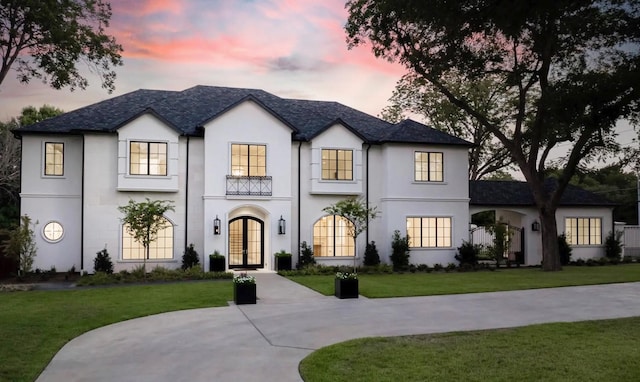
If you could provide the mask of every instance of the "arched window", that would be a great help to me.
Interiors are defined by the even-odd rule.
[[[164,219],[166,225],[158,231],[156,239],[150,243],[149,254],[148,260],[165,259],[173,259],[173,225],[169,220]],[[127,225],[123,225],[122,230],[122,260],[143,260],[145,256],[144,248],[141,243],[135,240],[133,236],[128,232]]]
[[[353,238],[349,234],[349,228],[353,224],[347,219],[337,215],[321,217],[314,225],[314,231],[313,244],[314,256],[321,257],[355,256],[355,244]]]

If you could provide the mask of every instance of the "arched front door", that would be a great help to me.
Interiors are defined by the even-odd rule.
[[[264,224],[262,220],[253,217],[243,216],[230,220],[229,225],[229,268],[259,268],[263,267],[264,261]]]

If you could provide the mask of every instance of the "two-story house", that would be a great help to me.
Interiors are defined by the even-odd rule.
[[[131,200],[170,200],[176,208],[165,215],[167,224],[151,247],[147,263],[175,268],[180,266],[181,256],[186,246],[192,242],[208,270],[208,255],[217,250],[226,256],[228,268],[274,269],[274,253],[282,250],[293,253],[295,262],[301,241],[308,242],[320,264],[349,264],[362,258],[367,241],[375,241],[383,260],[388,260],[394,229],[410,236],[413,263],[445,263],[453,261],[457,246],[468,238],[469,188],[467,177],[467,155],[469,143],[410,120],[392,124],[335,102],[284,99],[261,90],[200,86],[181,91],[139,90],[100,102],[18,130],[16,134],[22,139],[21,212],[35,220],[38,251],[34,267],[63,270],[74,267],[92,272],[95,253],[106,247],[114,261],[116,270],[129,269],[141,263],[145,254],[123,225],[118,208]],[[381,214],[355,244],[348,236],[345,228],[350,222],[323,212],[323,208],[349,196],[361,197],[371,206],[377,206]]]

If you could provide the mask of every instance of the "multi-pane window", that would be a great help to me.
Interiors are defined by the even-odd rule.
[[[51,176],[60,176],[64,175],[64,143],[49,142],[45,142],[45,156],[44,171],[44,175]]]
[[[130,175],[144,175],[167,176],[167,143],[157,142],[150,142],[130,141]]]
[[[53,221],[51,221],[44,226],[43,231],[43,235],[46,240],[53,243],[60,241],[62,238],[64,233],[64,229],[60,223]]]
[[[415,152],[414,157],[414,177],[415,181],[428,182],[443,182],[443,153],[439,152]]]
[[[349,220],[343,217],[335,215],[331,215],[320,218],[314,225],[314,229],[313,244],[314,256],[321,257],[346,256],[355,256],[355,244],[350,231],[354,225]]]
[[[601,218],[565,218],[565,230],[567,241],[570,245],[602,245],[602,239]]]
[[[410,217],[406,219],[407,233],[409,240],[409,247],[415,247],[435,248],[438,247],[451,247],[451,217]]]
[[[147,258],[152,260],[159,259],[173,259],[173,226],[168,220],[164,219],[165,223],[164,227],[157,232],[156,239],[149,244],[149,254]],[[128,226],[123,224],[122,231],[122,260],[143,260],[146,255],[143,245],[134,238],[128,230]]]
[[[322,149],[322,180],[353,180],[353,150],[329,149]]]
[[[232,144],[231,149],[231,172],[233,176],[266,176],[266,145],[238,144]]]

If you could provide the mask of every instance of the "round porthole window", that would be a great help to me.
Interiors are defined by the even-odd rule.
[[[57,242],[61,240],[63,236],[64,232],[62,225],[59,222],[51,221],[44,226],[43,231],[43,235],[46,240],[50,242]]]

